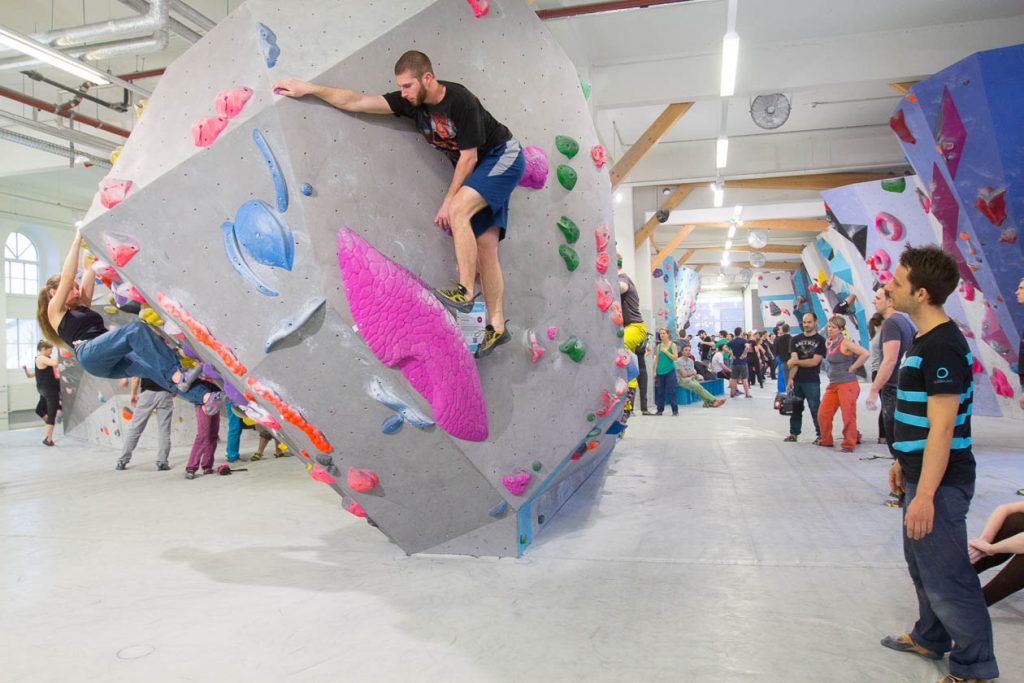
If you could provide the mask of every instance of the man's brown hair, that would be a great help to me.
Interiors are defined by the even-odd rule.
[[[913,292],[919,289],[927,290],[931,305],[942,306],[959,283],[959,272],[956,262],[948,253],[936,246],[917,247],[909,247],[902,252],[899,263],[908,270],[908,279]]]
[[[420,79],[427,72],[433,73],[433,66],[428,56],[422,52],[411,50],[404,53],[395,64],[394,70],[395,76],[409,71],[415,78]]]

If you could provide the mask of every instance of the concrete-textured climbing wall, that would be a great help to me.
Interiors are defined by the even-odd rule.
[[[676,302],[678,294],[678,277],[680,270],[673,257],[669,256],[651,272],[653,301],[655,308],[655,327],[664,327],[668,329],[672,337],[676,336],[678,330],[682,323],[677,320],[677,313]]]
[[[613,262],[610,185],[583,91],[570,61],[525,2],[492,0],[488,13],[478,19],[467,2],[316,0],[298,5],[252,0],[236,10],[168,69],[87,217],[86,240],[170,325],[246,399],[250,416],[275,429],[317,480],[334,488],[352,514],[367,515],[406,551],[517,556],[614,447],[625,382]],[[426,144],[408,119],[342,113],[318,101],[283,99],[270,91],[274,80],[292,77],[374,93],[394,91],[392,64],[408,48],[429,54],[439,78],[462,83],[526,146],[534,146],[533,188],[520,187],[513,195],[508,236],[501,248],[511,343],[474,362],[458,327],[423,284],[443,285],[456,277],[451,239],[431,223],[453,173],[449,161]],[[559,135],[573,138],[579,151],[555,143]]]
[[[680,267],[676,276],[675,312],[677,327],[685,329],[689,324],[689,320],[696,309],[696,301],[700,291],[700,275],[693,269],[686,267]]]
[[[822,193],[836,219],[845,225],[867,225],[866,243],[867,265],[872,271],[874,283],[882,284],[888,282],[904,248],[909,245],[942,244],[942,227],[931,213],[931,198],[917,176],[891,180],[867,182],[829,190]],[[1008,361],[986,339],[993,312],[982,292],[966,280],[961,280],[960,287],[947,299],[945,310],[958,325],[966,337],[975,361],[975,414],[986,416],[1018,416],[1020,412],[1005,386],[1016,387],[1016,379]],[[870,288],[857,288],[859,301],[867,301],[873,294],[874,285]],[[872,307],[867,304],[868,314],[873,313]]]
[[[794,314],[795,306],[795,296],[791,273],[767,272],[757,276],[757,288],[763,322],[766,329],[771,329],[778,325],[786,323],[794,327],[799,326],[798,314]]]

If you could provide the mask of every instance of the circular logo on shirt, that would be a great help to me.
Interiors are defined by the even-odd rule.
[[[939,379],[944,379],[948,378],[949,374],[948,369],[944,367],[940,367],[936,372],[936,377]]]

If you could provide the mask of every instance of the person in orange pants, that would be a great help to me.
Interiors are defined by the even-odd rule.
[[[818,421],[821,431],[820,446],[833,447],[832,426],[837,409],[842,410],[843,428],[842,453],[852,453],[859,439],[856,418],[856,405],[860,390],[856,370],[865,364],[869,357],[869,351],[860,346],[844,335],[846,322],[843,316],[834,316],[828,320],[826,342],[829,384],[822,397],[818,413]]]

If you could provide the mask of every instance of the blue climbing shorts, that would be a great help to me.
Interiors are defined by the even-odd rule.
[[[463,185],[473,189],[481,195],[487,203],[485,207],[471,217],[471,223],[474,234],[478,237],[492,227],[499,227],[499,240],[505,238],[508,222],[508,205],[512,194],[525,170],[526,162],[519,142],[514,138],[494,148],[481,159]]]

